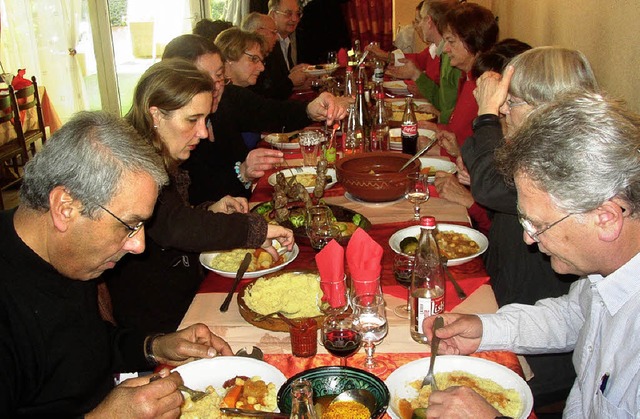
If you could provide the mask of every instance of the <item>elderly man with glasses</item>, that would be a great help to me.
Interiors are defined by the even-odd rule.
[[[295,32],[302,15],[298,0],[270,0],[268,4],[270,17],[274,20],[277,31],[278,42],[265,60],[265,68],[258,78],[257,83],[249,89],[259,94],[269,98],[283,100],[289,98],[295,88],[303,87],[309,79],[304,71],[308,64],[297,63],[297,46],[295,38]]]
[[[497,153],[496,158],[502,172],[513,179],[517,190],[519,218],[525,230],[523,238],[529,244],[537,243],[540,250],[550,256],[553,269],[559,273],[573,273],[581,276],[564,296],[540,300],[534,305],[512,304],[502,307],[496,314],[478,315],[444,314],[445,327],[437,331],[440,353],[463,354],[487,350],[509,350],[523,354],[557,353],[574,350],[573,361],[577,376],[563,412],[564,418],[632,418],[640,415],[640,365],[637,361],[640,343],[635,337],[640,333],[640,239],[640,115],[629,110],[618,101],[585,91],[571,94],[539,107]],[[459,387],[431,394],[427,417],[444,417],[455,411],[458,415],[477,418],[494,418],[501,415],[471,389]],[[422,326],[431,339],[434,317],[429,317]]]
[[[114,389],[113,373],[148,370],[160,363],[178,365],[194,358],[212,357],[218,353],[232,355],[230,346],[201,323],[171,334],[147,336],[135,330],[117,327],[101,318],[98,306],[96,278],[116,264],[126,253],[140,254],[145,248],[144,222],[152,216],[159,190],[169,181],[159,154],[126,123],[118,117],[99,112],[78,114],[53,135],[50,141],[26,165],[18,208],[0,213],[0,367],[0,417],[159,417],[178,413],[183,399],[177,387],[183,382],[177,373],[160,372],[161,379],[151,382],[148,377],[129,380]]]

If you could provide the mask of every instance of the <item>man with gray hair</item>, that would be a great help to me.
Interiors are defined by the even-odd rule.
[[[230,347],[201,324],[167,335],[146,336],[136,331],[118,328],[102,319],[98,309],[96,279],[128,253],[141,253],[145,248],[144,224],[152,215],[159,190],[168,182],[160,155],[122,119],[102,112],[84,112],[76,115],[51,138],[26,166],[20,193],[21,203],[18,208],[0,213],[0,371],[0,417],[75,417],[80,416],[155,417],[167,414],[177,416],[183,400],[177,386],[183,382],[178,374],[163,371],[159,380],[150,383],[148,377],[129,380],[112,390],[114,372],[147,370],[159,363],[178,365],[191,359],[231,353]]]
[[[241,27],[242,30],[259,34],[265,39],[267,48],[265,52],[266,55],[270,54],[278,40],[278,31],[274,20],[271,16],[255,12],[249,13],[251,14],[246,15],[242,22]]]
[[[622,103],[594,93],[575,93],[536,109],[524,124],[498,152],[497,163],[508,178],[513,179],[517,190],[519,218],[524,230],[524,240],[529,244],[537,243],[541,251],[549,255],[553,269],[559,273],[573,273],[581,276],[564,296],[540,300],[534,305],[508,304],[492,315],[444,314],[445,327],[436,331],[441,340],[439,353],[464,354],[488,350],[509,350],[523,354],[530,354],[574,351],[573,360],[577,378],[567,399],[563,418],[631,418],[640,415],[640,366],[638,362],[640,325],[640,215],[640,115],[628,110]],[[455,412],[459,417],[494,418],[501,414],[470,389],[459,387],[431,393],[428,417],[445,417]],[[434,316],[422,324],[430,339]]]

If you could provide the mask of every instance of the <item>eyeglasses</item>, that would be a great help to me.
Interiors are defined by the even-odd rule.
[[[298,19],[301,19],[303,17],[303,13],[301,11],[295,12],[288,10],[285,12],[280,11],[276,10],[275,13],[280,14],[284,16],[288,19],[291,19],[294,15],[297,16]]]
[[[231,79],[226,77],[224,72],[219,73],[221,74],[215,74],[212,78],[215,85],[228,85],[231,81]]]
[[[509,109],[520,106],[528,104],[527,102],[522,100],[520,101],[514,101],[514,100],[510,98],[506,100],[506,104]]]
[[[124,222],[124,221],[107,209],[101,205],[98,204],[98,206],[118,221],[123,225],[129,230],[128,238],[130,238],[134,237],[143,226],[144,225],[144,221],[139,222],[134,226],[133,227]]]
[[[243,54],[247,55],[254,64],[256,64],[259,62],[263,64],[264,66],[264,61],[261,57],[257,55],[251,54],[245,51],[243,51]]]
[[[571,213],[564,216],[558,220],[550,224],[539,230],[534,224],[531,220],[527,219],[521,212],[520,208],[517,208],[518,218],[519,222],[525,231],[535,242],[540,243],[539,236],[553,227],[573,214]]]

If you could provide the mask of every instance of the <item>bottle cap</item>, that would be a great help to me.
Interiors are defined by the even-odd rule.
[[[424,216],[420,218],[420,226],[423,227],[436,227],[436,221],[435,217],[431,216]]]

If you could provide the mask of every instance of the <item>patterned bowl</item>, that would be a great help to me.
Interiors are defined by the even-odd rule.
[[[336,169],[337,179],[352,196],[361,200],[371,202],[383,202],[396,200],[404,196],[407,182],[407,174],[420,171],[420,163],[417,159],[401,172],[397,171],[413,156],[391,152],[372,152],[370,153],[360,153],[344,157],[336,162]]]
[[[377,401],[375,412],[372,413],[371,418],[381,418],[386,411],[390,401],[390,394],[384,382],[377,377],[363,370],[349,367],[330,366],[328,367],[320,367],[304,371],[292,377],[283,384],[280,388],[277,396],[279,411],[288,414],[291,412],[291,385],[295,380],[302,379],[309,380],[312,384],[314,398],[325,396],[336,396],[344,391],[355,389],[364,389],[370,391]]]

